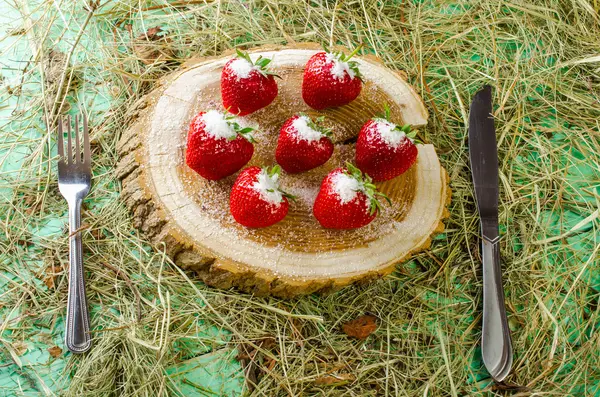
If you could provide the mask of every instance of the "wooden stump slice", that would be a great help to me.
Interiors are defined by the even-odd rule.
[[[117,146],[121,157],[116,174],[122,181],[122,198],[132,212],[135,226],[164,248],[180,267],[194,270],[205,283],[221,288],[235,287],[248,292],[286,297],[315,292],[327,292],[361,280],[368,280],[390,273],[396,264],[417,251],[429,247],[431,234],[442,231],[449,194],[448,180],[432,145],[420,145],[417,163],[406,173],[395,179],[378,184],[379,189],[390,197],[393,202],[369,225],[358,230],[338,231],[323,229],[312,215],[312,205],[324,176],[333,169],[353,160],[355,139],[363,123],[381,111],[386,103],[391,107],[392,120],[398,124],[426,125],[427,112],[420,98],[399,74],[387,69],[377,59],[366,57],[357,59],[365,81],[360,97],[345,107],[314,112],[303,101],[301,95],[302,74],[305,63],[318,49],[310,45],[251,50],[253,60],[260,55],[273,58],[272,66],[283,79],[278,81],[279,94],[274,103],[245,118],[258,126],[254,156],[248,165],[272,165],[280,126],[288,118],[302,110],[312,116],[325,115],[326,121],[333,130],[336,145],[333,157],[324,165],[306,173],[281,176],[281,187],[298,198],[283,221],[265,229],[248,229],[236,223],[229,212],[229,193],[237,174],[220,181],[206,181],[185,165],[185,146],[189,122],[198,112],[212,109],[223,110],[220,95],[220,74],[231,53],[218,58],[192,60],[160,82],[158,87],[136,104],[130,126]]]

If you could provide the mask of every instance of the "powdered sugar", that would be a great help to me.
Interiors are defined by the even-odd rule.
[[[229,67],[233,72],[239,80],[240,79],[248,78],[251,72],[255,70],[255,66],[246,60],[241,58],[237,58],[230,63]]]
[[[312,177],[307,177],[305,173],[303,178],[298,174],[283,174],[280,180],[280,186],[288,193],[296,197],[294,205],[297,208],[302,207],[310,213],[312,209],[320,188],[320,183],[322,180],[322,176],[318,174]]]
[[[352,79],[354,79],[355,75],[354,71],[352,70],[347,62],[340,61],[335,54],[327,53],[326,58],[327,63],[333,63],[331,70],[332,75],[339,80],[344,80],[346,72],[350,77]]]
[[[282,192],[278,190],[279,188],[279,182],[278,184],[279,175],[276,174],[272,176],[268,175],[264,168],[257,176],[257,180],[252,187],[261,194],[261,196],[263,199],[271,204],[278,206],[281,204],[283,197]]]
[[[235,137],[237,133],[227,122],[225,118],[224,114],[216,110],[211,110],[202,115],[202,119],[205,124],[205,129],[208,134],[218,139],[221,138],[231,139]]]
[[[354,178],[342,172],[340,172],[332,177],[333,187],[340,199],[341,204],[345,204],[353,201],[356,197],[359,191],[361,191],[363,188],[359,182]]]
[[[396,130],[395,131],[396,125],[386,120],[382,119],[376,119],[376,127],[383,141],[388,145],[396,149],[406,138],[406,133]]]
[[[318,141],[324,136],[323,133],[310,127],[308,124],[310,120],[307,116],[300,116],[293,121],[292,125],[296,130],[295,137],[300,140],[305,140],[309,142]]]

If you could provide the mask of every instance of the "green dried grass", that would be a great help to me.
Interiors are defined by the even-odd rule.
[[[93,127],[95,187],[88,198],[83,235],[95,345],[89,355],[70,357],[59,387],[68,395],[149,395],[176,394],[179,386],[167,376],[164,369],[180,361],[214,349],[260,349],[256,367],[265,369],[253,395],[420,396],[503,395],[502,387],[512,388],[512,395],[593,395],[599,393],[600,377],[597,358],[600,353],[598,300],[600,279],[597,230],[600,191],[599,96],[599,5],[582,0],[498,1],[336,1],[289,1],[214,2],[110,1],[97,10],[82,33],[82,43],[73,50],[73,67],[65,69],[68,107],[83,89],[99,93],[93,105],[86,96],[78,100],[95,111],[90,117]],[[390,277],[368,285],[348,288],[329,296],[283,301],[206,288],[173,266],[162,253],[151,250],[131,224],[127,211],[119,201],[113,171],[117,159],[115,147],[130,105],[152,87],[152,82],[190,56],[213,56],[236,45],[284,44],[295,41],[315,41],[352,47],[361,43],[390,67],[405,70],[431,112],[430,124],[420,132],[422,139],[435,145],[450,176],[453,195],[446,231],[427,252],[419,254]],[[15,342],[36,339],[33,326],[58,336],[66,302],[67,274],[58,275],[55,288],[48,288],[33,276],[49,265],[63,266],[67,260],[67,239],[58,232],[42,238],[37,227],[66,214],[66,205],[57,192],[53,147],[40,119],[45,107],[40,96],[26,91],[18,113],[4,122],[0,150],[27,148],[24,164],[17,171],[0,174],[0,188],[11,187],[11,196],[0,205],[3,235],[0,241],[0,266],[5,284],[0,300],[4,318],[0,328],[7,366],[15,366]],[[514,370],[505,386],[494,386],[482,366],[478,350],[481,290],[477,222],[469,173],[466,139],[468,107],[472,95],[482,84],[494,85],[502,186],[500,221],[506,230],[501,247],[506,264],[505,283],[515,354]],[[59,49],[68,55],[80,27],[73,21],[70,31],[56,26],[76,15],[79,25],[85,20],[85,9],[63,1],[14,6],[25,18],[14,23],[27,28],[22,38],[35,38],[41,53],[25,73],[24,81],[35,78],[46,64],[52,37],[65,36]],[[178,59],[146,67],[131,50],[133,39],[153,26],[162,26],[171,40],[168,44]],[[369,311],[379,318],[379,329],[364,342],[348,339],[341,331],[341,324]],[[331,370],[336,374],[351,374],[355,378],[342,386],[319,386],[315,381]],[[32,372],[21,371],[35,389],[44,390]],[[43,83],[45,92],[57,94],[59,80]],[[105,96],[113,104],[105,109],[96,100]],[[60,107],[52,100],[45,110]],[[51,23],[56,27],[44,40]],[[10,312],[20,314],[8,321]]]

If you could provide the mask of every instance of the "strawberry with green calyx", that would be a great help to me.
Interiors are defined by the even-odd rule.
[[[187,140],[187,146],[185,158],[186,164],[203,177],[209,180],[218,180],[233,174],[242,168],[251,158],[254,152],[254,140],[252,136],[253,128],[241,126],[235,116],[227,115],[215,110],[211,110],[207,112],[201,112],[193,118],[190,124]]]
[[[377,190],[370,177],[348,162],[345,168],[337,168],[330,172],[323,181],[313,207],[313,213],[315,217],[323,227],[333,229],[351,229],[363,227],[373,221],[381,210],[381,204],[379,198],[383,198],[390,202],[389,198]]]
[[[279,186],[279,177],[281,169],[278,165],[271,168],[262,168],[254,166],[244,169],[240,174],[236,180],[230,194],[230,211],[235,220],[242,225],[251,228],[260,228],[270,226],[282,220],[287,214],[289,207],[288,199],[295,198],[281,190]]]
[[[331,53],[328,51],[317,53],[310,58],[306,65],[303,77],[302,90],[302,95],[305,102],[313,108],[319,110],[332,107],[336,107],[345,105],[353,101],[360,93],[362,86],[362,76],[358,67],[358,63],[350,59],[357,54],[361,47],[360,46],[347,56],[342,52]]]
[[[323,46],[323,48],[327,54],[331,54],[336,59],[340,62],[347,63],[349,69],[353,72],[354,76],[358,78],[362,82],[364,82],[363,77],[359,69],[358,64],[359,63],[351,59],[362,49],[363,45],[362,44],[357,47],[347,56],[343,51],[339,51],[331,52],[327,46]]]
[[[417,161],[418,149],[414,142],[416,132],[412,130],[410,125],[399,126],[389,121],[390,117],[390,109],[386,105],[384,114],[368,121],[363,125],[359,133],[356,146],[356,163],[359,169],[368,174],[376,181],[383,181],[395,178],[408,170]]]
[[[288,119],[281,127],[276,151],[276,160],[287,173],[297,173],[307,171],[322,165],[328,161],[332,154],[334,149],[333,143],[331,139],[332,134],[331,130],[323,126],[324,116],[319,117],[314,121],[307,115],[303,113],[299,114]]]
[[[278,92],[278,88],[274,77],[279,77],[269,69],[270,59],[260,56],[254,63],[250,58],[249,54],[236,49],[237,56],[226,63],[222,71],[221,78],[221,91],[223,106],[228,109],[234,114],[241,116],[249,114],[270,104],[275,98]]]

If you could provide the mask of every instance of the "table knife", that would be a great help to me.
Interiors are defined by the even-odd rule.
[[[499,189],[498,184],[498,159],[496,138],[492,108],[491,86],[484,86],[475,96],[471,104],[469,118],[469,147],[471,168],[477,206],[480,217],[482,244],[481,252],[483,272],[483,313],[481,346],[483,362],[491,376],[497,381],[502,381],[510,372],[513,358],[511,342],[506,313],[499,255],[498,204]]]

